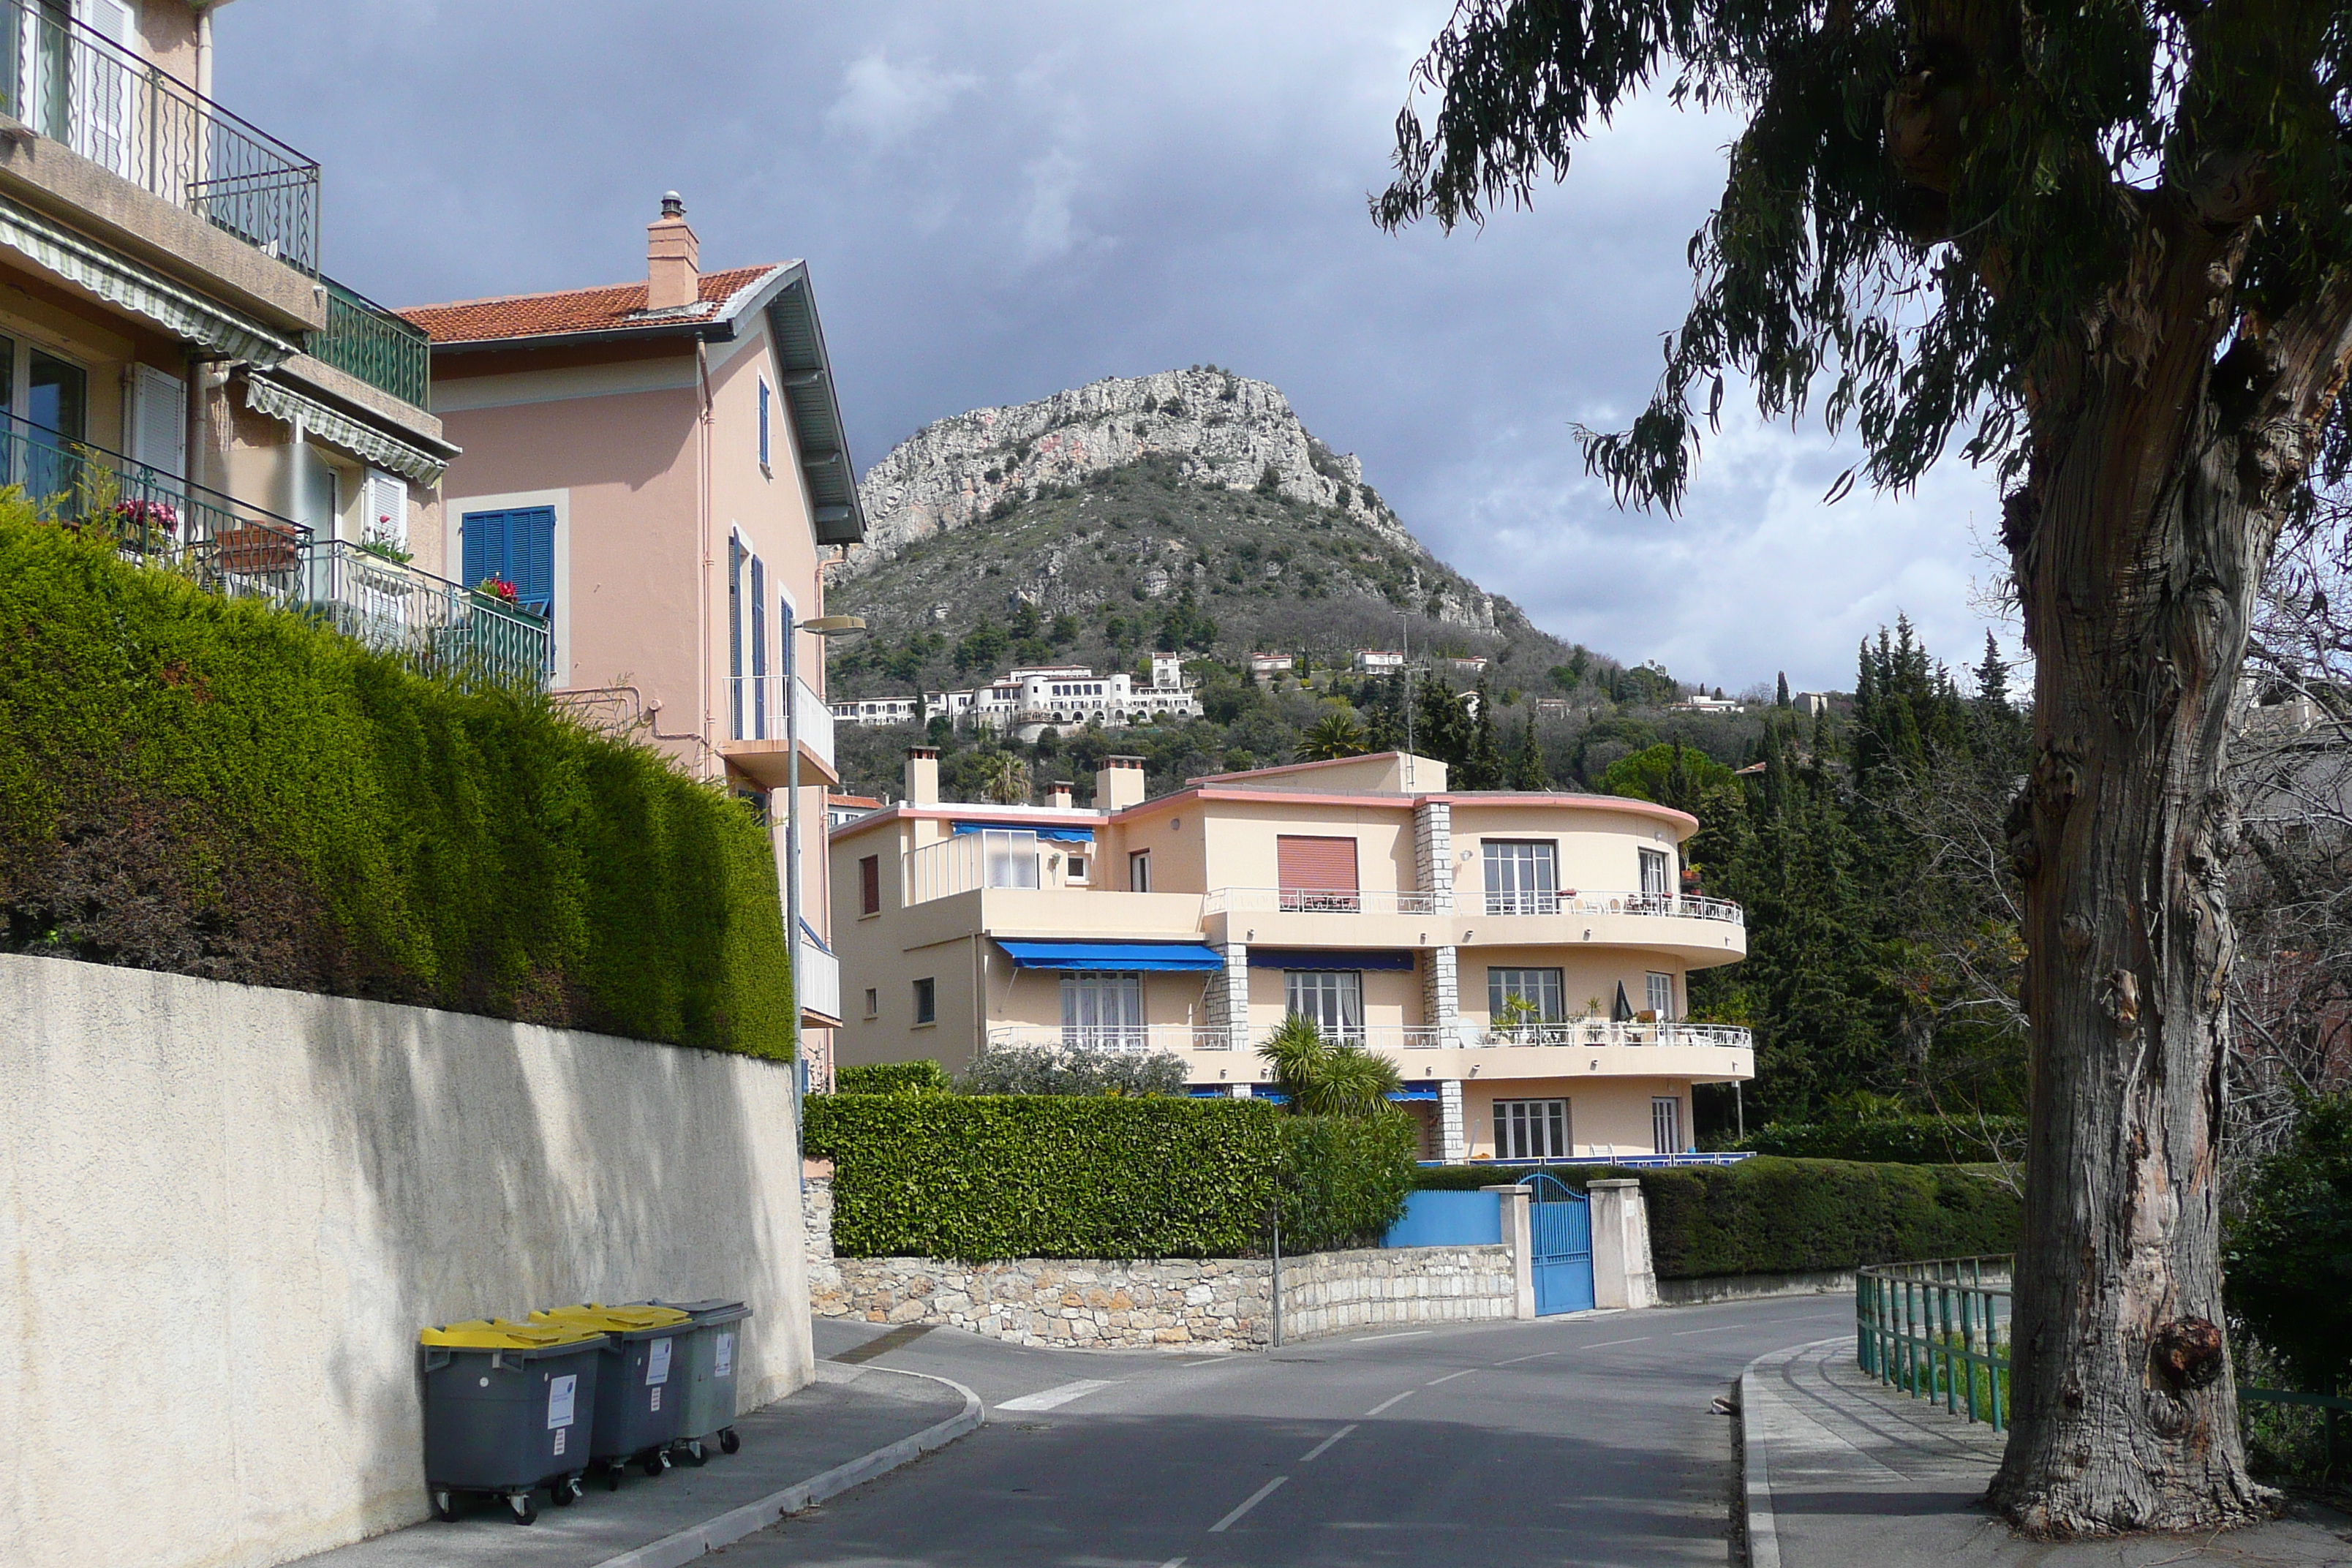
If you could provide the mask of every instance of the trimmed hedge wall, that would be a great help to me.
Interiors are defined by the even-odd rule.
[[[847,1094],[946,1093],[953,1091],[953,1081],[940,1062],[928,1058],[908,1061],[843,1066],[836,1070],[836,1093]]]
[[[36,521],[22,501],[0,501],[0,948],[251,984],[375,998],[776,1058],[791,1056],[793,1034],[774,858],[767,834],[739,804],[676,773],[655,752],[588,731],[536,698],[425,677],[299,615],[207,592],[170,572],[126,563],[109,543]]]
[[[1860,1123],[1777,1123],[1765,1126],[1737,1145],[1761,1154],[1874,1163],[1936,1164],[1992,1161],[2005,1149],[2012,1157],[2024,1147],[2026,1125],[2022,1117],[2001,1116],[1966,1121],[1923,1117]]]
[[[2014,1252],[2021,1226],[2021,1200],[1993,1177],[1958,1167],[1759,1157],[1732,1165],[1633,1170],[1587,1166],[1550,1167],[1550,1173],[1579,1188],[1597,1178],[1634,1178],[1643,1184],[1656,1273],[1663,1279],[1844,1269],[1865,1264]],[[1422,1187],[1459,1190],[1517,1181],[1530,1168],[1460,1166],[1421,1170]]]
[[[1412,1129],[1402,1116],[1350,1123],[1287,1116],[1264,1102],[1222,1099],[839,1093],[809,1100],[803,1145],[811,1155],[834,1160],[834,1247],[844,1256],[917,1256],[983,1261],[1015,1258],[1111,1258],[1257,1256],[1265,1250],[1280,1161],[1286,1251],[1375,1242],[1400,1212],[1412,1184]]]

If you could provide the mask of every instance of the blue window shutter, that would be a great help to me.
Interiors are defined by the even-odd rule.
[[[507,536],[508,513],[504,511],[467,512],[461,519],[461,533],[464,584],[470,588],[490,576],[504,574],[508,553]]]
[[[763,468],[771,464],[771,391],[765,380],[759,382],[758,401],[758,428],[759,459]]]
[[[768,672],[767,660],[764,562],[755,554],[751,559],[751,627],[755,739],[767,739],[767,709],[765,678]]]
[[[555,585],[554,544],[555,520],[552,507],[519,510],[507,514],[508,579],[516,584],[518,601],[543,617],[551,616]]]

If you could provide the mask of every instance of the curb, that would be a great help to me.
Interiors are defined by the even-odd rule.
[[[1747,1568],[1783,1568],[1769,1476],[1769,1443],[1758,1431],[1758,1393],[1761,1386],[1759,1369],[1786,1363],[1804,1352],[1850,1339],[1841,1334],[1759,1355],[1742,1371],[1738,1380],[1739,1403],[1738,1415],[1741,1460],[1741,1483]]]
[[[741,1540],[786,1518],[896,1469],[979,1428],[986,1420],[986,1409],[973,1390],[950,1379],[890,1368],[867,1366],[857,1370],[866,1376],[877,1373],[918,1378],[945,1385],[961,1394],[964,1407],[959,1414],[915,1434],[697,1525],[600,1562],[593,1568],[674,1568]]]

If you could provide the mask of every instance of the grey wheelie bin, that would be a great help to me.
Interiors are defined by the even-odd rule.
[[[537,1518],[533,1489],[547,1486],[559,1507],[581,1495],[580,1475],[590,1460],[592,1425],[607,1336],[588,1326],[485,1320],[459,1322],[419,1332],[425,1379],[425,1466],[433,1513],[445,1522],[457,1518],[458,1501],[468,1493],[505,1500],[517,1523],[531,1524]]]
[[[741,1445],[734,1428],[738,1370],[741,1358],[743,1322],[752,1315],[750,1308],[740,1300],[710,1300],[687,1302],[652,1302],[688,1313],[692,1326],[679,1340],[677,1379],[682,1382],[677,1450],[693,1465],[706,1464],[712,1442],[724,1453],[734,1454]]]
[[[604,1335],[604,1360],[599,1373],[589,1463],[603,1468],[608,1489],[616,1489],[629,1463],[639,1463],[648,1476],[658,1477],[669,1465],[668,1450],[678,1435],[681,1406],[676,1351],[691,1320],[687,1312],[665,1306],[603,1306],[592,1303],[531,1312],[532,1322],[593,1331]]]

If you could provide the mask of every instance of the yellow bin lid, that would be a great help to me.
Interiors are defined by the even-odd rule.
[[[602,1337],[603,1331],[583,1322],[552,1321],[520,1323],[497,1319],[463,1321],[420,1331],[419,1344],[429,1347],[484,1350],[543,1350],[588,1342]]]
[[[692,1315],[674,1308],[646,1305],[612,1306],[587,1303],[530,1312],[532,1324],[557,1324],[585,1328],[597,1332],[627,1333],[688,1324]]]

